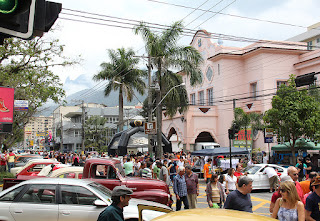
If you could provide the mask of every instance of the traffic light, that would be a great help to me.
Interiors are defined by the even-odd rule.
[[[314,76],[319,73],[312,72],[312,73],[305,74],[303,75],[297,76],[295,80],[296,86],[297,87],[308,85],[310,85],[314,83],[314,82],[318,79]]]
[[[61,11],[62,7],[61,3],[56,3],[43,0],[0,0],[0,33],[2,38],[12,37],[16,37],[24,39],[30,39],[34,36],[42,35],[43,32],[47,32],[51,28],[58,16]]]

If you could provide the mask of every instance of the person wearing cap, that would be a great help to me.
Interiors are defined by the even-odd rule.
[[[311,221],[315,220],[320,221],[320,176],[317,176],[315,180],[315,181],[310,185],[314,187],[314,192],[307,197],[306,202],[305,211],[306,219],[307,221]]]
[[[132,190],[124,186],[116,186],[113,190],[111,196],[112,202],[113,203],[109,206],[103,211],[100,214],[97,221],[124,221],[123,212],[123,208],[129,205],[129,201],[133,192]]]

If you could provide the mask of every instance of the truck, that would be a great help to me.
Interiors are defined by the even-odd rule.
[[[132,197],[156,202],[170,206],[172,205],[172,197],[170,193],[168,185],[164,181],[146,178],[134,177],[126,177],[125,175],[119,159],[109,158],[91,158],[93,159],[88,159],[85,163],[82,176],[82,179],[89,179],[96,182],[101,184],[111,190],[116,186],[120,186],[123,185],[133,190],[133,194]],[[7,178],[3,179],[4,182],[3,189],[5,189],[16,184],[28,179],[33,179],[39,176],[32,176],[26,177],[25,175],[22,179],[21,175],[20,178],[16,179],[12,178]]]
[[[212,142],[197,142],[199,143],[195,143],[194,148],[195,151],[205,149],[212,149],[220,147],[220,144]]]

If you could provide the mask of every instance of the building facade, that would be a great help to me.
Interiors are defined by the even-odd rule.
[[[29,123],[25,125],[24,132],[24,146],[23,144],[24,149],[43,149],[49,144],[44,142],[47,140],[45,139],[52,135],[53,129],[53,117],[47,117],[41,116],[39,117],[33,117],[31,118]]]
[[[164,113],[162,131],[172,142],[173,147],[177,146],[187,151],[193,151],[195,143],[200,142],[214,142],[218,143],[222,146],[229,146],[228,131],[234,118],[233,111],[234,107],[240,107],[246,112],[255,112],[262,113],[271,108],[271,100],[277,89],[281,84],[285,84],[291,74],[296,76],[320,70],[320,50],[311,51],[307,49],[307,43],[301,42],[267,42],[263,41],[254,43],[243,48],[227,47],[214,43],[209,33],[203,30],[199,30],[195,35],[190,45],[194,47],[202,54],[204,61],[201,67],[202,75],[202,83],[191,87],[188,76],[181,72],[189,97],[189,109],[184,113],[175,115],[173,118],[168,118]],[[264,143],[263,135],[262,131],[257,133],[248,135],[253,148],[269,152],[268,145]]]
[[[106,142],[106,146],[110,142],[114,134],[118,131],[119,115],[118,107],[107,107],[102,104],[89,103],[86,103],[73,106],[61,106],[54,110],[53,117],[53,124],[54,138],[56,146],[59,146],[60,151],[80,151],[82,148],[82,142],[83,118],[85,121],[92,116],[100,116],[106,118],[105,130]],[[124,129],[128,128],[130,119],[135,119],[138,115],[139,117],[140,107],[129,106],[124,108]]]
[[[307,44],[308,50],[315,50],[320,49],[320,22],[317,23],[312,25],[307,28],[307,31],[298,35],[288,39],[287,41],[298,42],[306,42]]]

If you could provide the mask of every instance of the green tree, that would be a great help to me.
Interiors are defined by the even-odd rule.
[[[84,128],[85,132],[85,147],[87,148],[91,147],[95,147],[95,150],[99,151],[105,151],[107,146],[106,136],[106,132],[107,128],[106,129],[105,125],[107,122],[106,118],[99,116],[90,116],[85,122]]]
[[[17,142],[23,141],[24,133],[24,127],[29,121],[30,117],[34,116],[39,111],[43,104],[51,100],[57,103],[61,101],[65,94],[60,81],[59,77],[52,72],[51,68],[55,66],[65,66],[77,63],[63,56],[63,46],[59,44],[59,40],[53,40],[49,41],[43,38],[37,38],[27,41],[12,38],[10,39],[5,39],[4,44],[0,46],[0,86],[7,86],[15,88],[15,100],[28,100],[29,110],[22,112],[15,111],[14,114],[13,130],[11,134],[0,134],[0,143],[5,144],[9,148]]]
[[[295,76],[291,75],[287,86],[283,84],[277,92],[277,93],[272,99],[272,108],[265,113],[264,120],[269,126],[274,129],[279,139],[284,139],[284,141],[289,141],[290,145],[290,149],[293,157],[291,163],[295,163],[295,154],[297,150],[295,146],[297,139],[302,137],[306,137],[314,139],[317,134],[319,134],[320,128],[320,106],[314,97],[308,94],[308,90],[304,89],[298,91],[295,85],[294,77]]]
[[[174,115],[178,110],[181,112],[187,109],[187,92],[179,87],[174,88],[167,97],[164,103],[159,103],[164,95],[173,87],[182,83],[182,79],[178,77],[179,76],[171,71],[178,68],[182,72],[186,73],[190,80],[191,85],[202,82],[202,77],[200,69],[200,66],[203,60],[201,54],[194,48],[190,46],[180,46],[177,44],[183,31],[183,26],[181,22],[176,22],[171,26],[163,31],[159,34],[153,31],[142,22],[135,29],[135,34],[140,34],[145,42],[145,48],[148,54],[151,58],[151,62],[154,67],[156,67],[156,80],[160,87],[160,90],[157,94],[156,104],[158,105],[157,112],[157,141],[156,156],[159,157],[164,153],[161,145],[162,117],[162,107],[165,106],[169,115]]]
[[[109,82],[106,86],[104,92],[107,97],[113,89],[115,91],[119,90],[119,130],[122,131],[123,129],[123,96],[125,95],[128,101],[132,101],[134,94],[134,88],[139,94],[143,95],[145,91],[146,86],[142,78],[146,76],[146,71],[140,70],[135,67],[139,64],[139,59],[134,57],[136,55],[132,49],[125,50],[124,47],[116,50],[108,49],[108,55],[111,62],[104,62],[100,65],[102,69],[100,72],[93,77],[93,80],[98,81],[104,80]]]
[[[239,129],[243,128],[245,132],[245,137],[246,149],[248,149],[248,142],[247,140],[248,128],[251,127],[252,134],[252,138],[255,132],[263,129],[262,116],[264,115],[254,112],[247,113],[241,108],[235,108],[234,113],[234,119],[232,123],[233,124],[237,125],[239,128]]]

